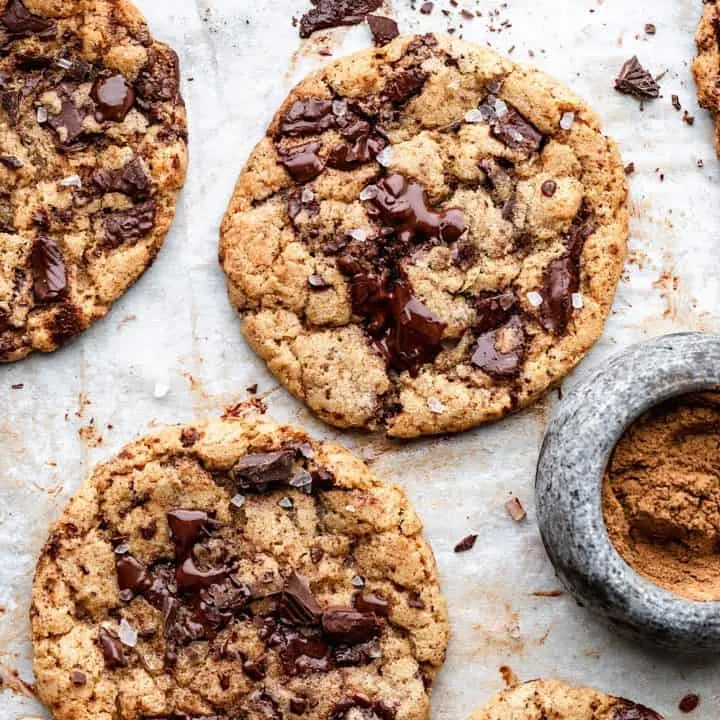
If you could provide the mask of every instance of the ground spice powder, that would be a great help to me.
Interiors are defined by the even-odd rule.
[[[689,599],[704,601],[720,601],[720,392],[682,396],[657,406],[633,424],[617,444],[605,475],[603,486],[603,507],[605,520],[611,540],[620,554],[637,572],[661,587]]]

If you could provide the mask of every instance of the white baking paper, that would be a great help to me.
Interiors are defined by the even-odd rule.
[[[290,19],[309,7],[309,0],[137,0],[155,33],[180,53],[190,120],[191,164],[176,223],[157,262],[104,320],[61,352],[0,368],[0,676],[12,688],[0,694],[0,719],[43,714],[43,710],[12,672],[32,683],[28,612],[33,568],[49,526],[94,464],[112,456],[126,443],[160,425],[193,420],[250,397],[244,388],[257,383],[274,419],[306,425],[316,436],[337,440],[371,460],[377,474],[406,488],[423,520],[437,557],[453,629],[450,653],[433,692],[432,715],[436,720],[462,720],[504,685],[499,668],[505,665],[521,679],[553,676],[634,698],[678,719],[678,701],[689,691],[702,696],[692,720],[716,720],[720,713],[719,664],[674,658],[670,653],[652,653],[621,640],[568,598],[532,595],[559,587],[538,535],[533,502],[534,470],[548,415],[557,395],[501,423],[458,436],[402,444],[325,427],[281,389],[240,337],[239,322],[226,299],[224,279],[217,262],[217,229],[238,172],[294,81],[325,60],[317,51],[323,46],[337,56],[370,44],[368,28],[339,29],[325,39],[302,44]],[[566,387],[615,350],[657,334],[686,330],[720,331],[720,194],[711,120],[697,107],[690,69],[702,0],[509,0],[505,3],[468,0],[467,7],[483,15],[459,24],[459,9],[439,0],[432,14],[422,15],[406,0],[395,0],[394,12],[404,32],[455,28],[467,39],[492,45],[561,78],[594,105],[636,171],[632,177],[632,252],[604,337]],[[663,97],[640,110],[638,101],[613,91],[613,80],[623,62],[634,54],[661,80]],[[509,519],[503,504],[515,494],[529,511],[524,524]],[[454,555],[453,545],[471,531],[480,535],[473,551]],[[685,124],[669,99],[675,93],[696,122]],[[645,34],[647,22],[656,25],[656,35]]]

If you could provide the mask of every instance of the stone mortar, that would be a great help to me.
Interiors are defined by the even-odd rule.
[[[604,363],[574,388],[558,407],[548,427],[537,470],[536,497],[539,527],[546,549],[563,585],[585,607],[604,618],[623,634],[673,650],[690,653],[720,652],[720,602],[699,602],[684,599],[659,587],[637,574],[621,557],[610,540],[603,517],[602,502],[602,483],[607,464],[617,442],[628,427],[650,408],[668,399],[685,393],[720,389],[720,335],[688,333],[664,336],[629,348]]]

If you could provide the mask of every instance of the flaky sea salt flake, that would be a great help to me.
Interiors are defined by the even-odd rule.
[[[441,401],[436,398],[431,398],[427,400],[427,405],[430,411],[435,414],[441,414],[445,412],[447,408]]]
[[[123,645],[132,648],[136,647],[138,636],[137,632],[124,618],[120,620],[119,633],[119,638]]]
[[[584,304],[583,297],[581,293],[575,292],[577,293],[572,293],[571,298],[572,307],[575,309],[579,309],[583,308]]]
[[[387,146],[377,155],[376,159],[379,164],[384,167],[389,167],[393,160],[393,150],[392,146]]]
[[[560,125],[561,129],[565,130],[569,130],[571,129],[575,119],[575,113],[570,111],[563,114],[560,121]]]
[[[465,122],[470,123],[483,123],[484,119],[483,113],[479,109],[475,108],[470,110],[465,114],[464,118]]]
[[[369,185],[363,189],[360,193],[359,197],[361,201],[368,201],[373,199],[377,197],[377,186],[373,185]]]
[[[541,294],[535,291],[527,292],[527,297],[528,301],[532,307],[540,307],[543,303],[543,298]]]
[[[63,187],[69,187],[82,188],[82,181],[79,175],[75,174],[62,179],[58,184]]]
[[[168,385],[157,381],[154,387],[153,394],[155,398],[160,399],[164,398],[168,394],[170,389]]]
[[[366,230],[362,229],[354,229],[348,233],[350,237],[360,242],[364,242],[367,240],[368,234]]]
[[[239,508],[243,506],[245,502],[245,497],[241,494],[235,494],[230,501],[234,507]]]

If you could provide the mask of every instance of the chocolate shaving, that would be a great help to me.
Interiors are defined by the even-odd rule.
[[[629,94],[642,99],[653,99],[659,97],[660,87],[656,80],[651,75],[640,63],[636,55],[626,61],[623,65],[618,76],[615,81],[615,89],[624,94]]]

